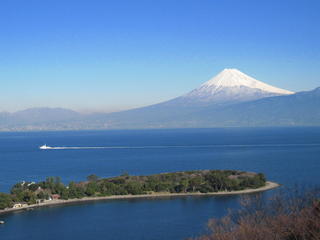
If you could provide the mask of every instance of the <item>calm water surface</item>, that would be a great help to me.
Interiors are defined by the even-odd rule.
[[[18,181],[40,181],[49,176],[61,176],[65,184],[72,180],[81,181],[93,173],[102,177],[114,176],[126,172],[136,175],[199,169],[235,169],[265,173],[269,179],[287,186],[295,184],[319,184],[320,156],[320,128],[228,128],[224,129],[182,129],[160,130],[96,131],[56,132],[0,133],[0,191],[8,192],[11,186]],[[207,220],[211,217],[218,217],[224,215],[228,208],[236,208],[238,204],[238,196],[223,197],[194,197],[130,200],[117,200],[50,208],[2,216],[0,218],[6,221],[5,225],[0,226],[0,239],[88,239],[182,239],[204,233]],[[39,145],[46,144],[51,146],[64,147],[109,147],[97,149],[38,150]],[[270,196],[271,191],[264,194]]]

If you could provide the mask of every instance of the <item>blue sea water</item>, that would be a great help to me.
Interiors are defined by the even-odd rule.
[[[40,181],[49,176],[60,176],[65,183],[83,180],[92,173],[102,177],[115,176],[125,172],[134,175],[145,175],[157,173],[201,169],[234,169],[265,173],[268,179],[290,187],[294,184],[311,185],[319,184],[320,156],[320,127],[301,127],[299,128],[239,128],[193,129],[141,130],[86,131],[0,133],[0,191],[7,192],[14,183],[21,181]],[[20,239],[109,239],[183,239],[201,234],[206,231],[206,224],[209,218],[223,216],[229,208],[237,208],[239,196],[220,196],[218,197],[189,197],[129,200],[115,200],[40,209],[31,211],[0,216],[0,220],[5,220],[6,224],[0,226],[0,239]],[[59,147],[81,147],[78,149],[40,150],[39,146],[44,144]],[[88,148],[86,147],[109,147],[107,148]],[[273,190],[263,194],[272,194]]]

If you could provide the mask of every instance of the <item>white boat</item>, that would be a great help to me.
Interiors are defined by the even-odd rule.
[[[52,147],[48,146],[45,144],[39,147],[41,149],[52,149]]]

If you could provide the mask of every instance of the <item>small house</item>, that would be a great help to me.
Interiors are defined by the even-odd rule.
[[[51,196],[52,200],[56,200],[60,199],[61,196],[58,194],[52,194]]]

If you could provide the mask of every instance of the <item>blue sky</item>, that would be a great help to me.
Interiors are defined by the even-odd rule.
[[[0,103],[0,111],[13,111],[31,107],[62,107],[85,111],[96,110],[110,111],[146,105],[163,101],[185,93],[198,86],[225,68],[236,68],[266,83],[294,91],[309,90],[320,86],[320,1],[316,0],[276,0],[261,1],[251,0],[163,0],[159,1],[147,0],[124,1],[90,0],[85,1],[77,0],[0,0],[0,78],[1,86]]]

